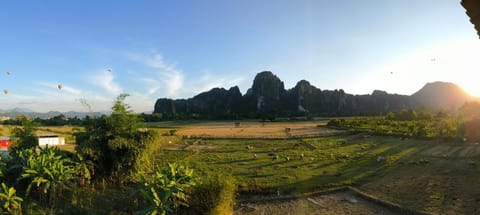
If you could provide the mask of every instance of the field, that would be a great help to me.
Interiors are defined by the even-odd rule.
[[[262,124],[255,122],[248,123],[242,122],[239,128],[235,128],[233,123],[203,123],[178,126],[178,135],[186,138],[177,137],[176,141],[162,145],[158,162],[162,163],[179,161],[187,164],[196,170],[199,175],[207,175],[219,171],[231,174],[236,178],[239,188],[239,201],[258,196],[290,196],[303,195],[294,202],[274,200],[272,205],[293,204],[297,207],[312,207],[305,204],[307,195],[315,191],[344,186],[354,186],[380,199],[400,205],[404,208],[436,214],[477,213],[480,208],[480,186],[476,181],[480,175],[480,169],[477,164],[480,160],[480,145],[473,143],[447,142],[432,140],[401,139],[394,137],[380,137],[363,134],[353,135],[333,132],[329,129],[321,126],[323,122],[277,123]],[[286,126],[291,128],[291,134],[295,131],[308,131],[300,135],[284,136]],[[267,202],[263,201],[257,205],[253,204],[252,208],[257,208],[259,213]]]
[[[184,136],[190,138],[228,138],[251,139],[272,139],[295,138],[313,137],[334,135],[340,133],[340,131],[331,129],[324,128],[323,126],[326,125],[326,121],[308,121],[304,122],[237,122],[237,124],[234,122],[209,122],[192,125],[187,125],[178,131],[178,135]]]
[[[421,140],[382,136],[375,136],[364,133],[351,134],[345,131],[339,131],[325,127],[325,121],[293,122],[251,122],[241,121],[238,126],[233,122],[167,122],[147,124],[149,129],[158,131],[159,135],[158,147],[156,147],[154,162],[162,166],[170,162],[179,162],[193,168],[198,178],[219,173],[234,176],[237,187],[235,214],[404,214],[400,209],[432,214],[476,214],[480,212],[480,185],[478,181],[480,174],[480,144],[473,142],[463,142],[434,140]],[[125,203],[132,188],[127,187],[120,189],[108,188],[101,193],[91,194],[86,191],[79,193],[89,201],[78,200],[83,212],[107,213],[113,210],[121,210]],[[63,149],[73,151],[75,147],[73,133],[80,129],[61,125],[61,127],[40,127],[39,132],[50,132],[64,135],[69,140]],[[352,186],[370,197],[366,198],[348,190],[324,193],[325,190],[342,188]],[[117,196],[106,202],[95,199],[113,193]],[[3,135],[8,135],[8,127],[2,127]],[[355,203],[349,202],[352,197],[356,199]],[[174,135],[170,135],[172,130],[176,131]]]

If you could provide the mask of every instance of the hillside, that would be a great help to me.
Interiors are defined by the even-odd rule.
[[[444,82],[434,82],[432,83],[428,83],[422,88],[411,96],[412,99],[418,106],[436,110],[441,109],[455,109],[459,107],[465,103],[465,102],[473,100],[474,98],[468,94],[462,89],[458,86],[452,83]]]
[[[244,117],[257,117],[268,118],[281,116],[286,117],[311,115],[320,116],[341,116],[364,115],[373,115],[405,109],[425,108],[435,110],[457,108],[466,102],[474,99],[455,84],[443,82],[428,83],[416,93],[410,96],[406,95],[390,94],[384,91],[376,90],[366,95],[354,95],[345,92],[341,89],[329,90],[322,90],[304,80],[299,81],[292,89],[285,89],[284,84],[279,77],[269,71],[257,73],[251,88],[242,96],[237,86],[233,87],[228,90],[221,88],[216,88],[188,99],[182,99],[174,100],[162,97],[155,102],[154,113],[160,113],[172,116],[215,118],[213,119]]]

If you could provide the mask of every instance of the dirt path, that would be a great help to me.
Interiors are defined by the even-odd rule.
[[[241,203],[237,203],[235,210],[235,214],[253,215],[272,214],[296,215],[305,214],[323,214],[331,215],[348,214],[383,214],[387,215],[394,214],[403,214],[381,205],[377,204],[363,198],[352,192],[347,190],[323,195],[317,195],[295,199],[285,200],[262,200],[262,198],[249,197],[248,202]]]

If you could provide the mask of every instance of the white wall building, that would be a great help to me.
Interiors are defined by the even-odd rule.
[[[59,137],[58,135],[51,134],[53,135],[44,135],[38,136],[39,147],[40,146],[50,145],[48,146],[56,145],[63,145],[65,144],[65,140],[63,137]]]

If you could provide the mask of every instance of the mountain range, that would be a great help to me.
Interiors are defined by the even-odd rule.
[[[478,98],[472,97],[457,85],[446,82],[439,82],[427,83],[422,89],[411,95],[390,94],[380,90],[374,90],[371,94],[363,95],[355,95],[347,93],[342,90],[322,90],[312,85],[307,80],[301,80],[292,89],[285,89],[284,84],[276,75],[269,71],[264,71],[257,74],[250,89],[243,96],[237,86],[232,87],[228,90],[223,88],[214,88],[188,99],[178,99],[160,98],[155,102],[154,113],[158,113],[185,116],[197,116],[211,118],[252,117],[300,116],[304,115],[331,116],[375,115],[405,109],[421,109],[434,110],[455,109],[470,101],[478,101]]]
[[[36,118],[47,119],[52,118],[56,116],[63,115],[68,118],[73,118],[75,117],[80,118],[84,118],[87,116],[100,116],[104,114],[109,114],[111,113],[106,111],[100,112],[93,112],[95,113],[84,112],[70,111],[66,112],[52,111],[41,113],[43,112],[36,112],[32,110],[28,109],[20,108],[12,108],[14,109],[4,110],[0,110],[0,116],[3,118],[9,118],[14,119],[18,116],[23,116],[31,118]]]

